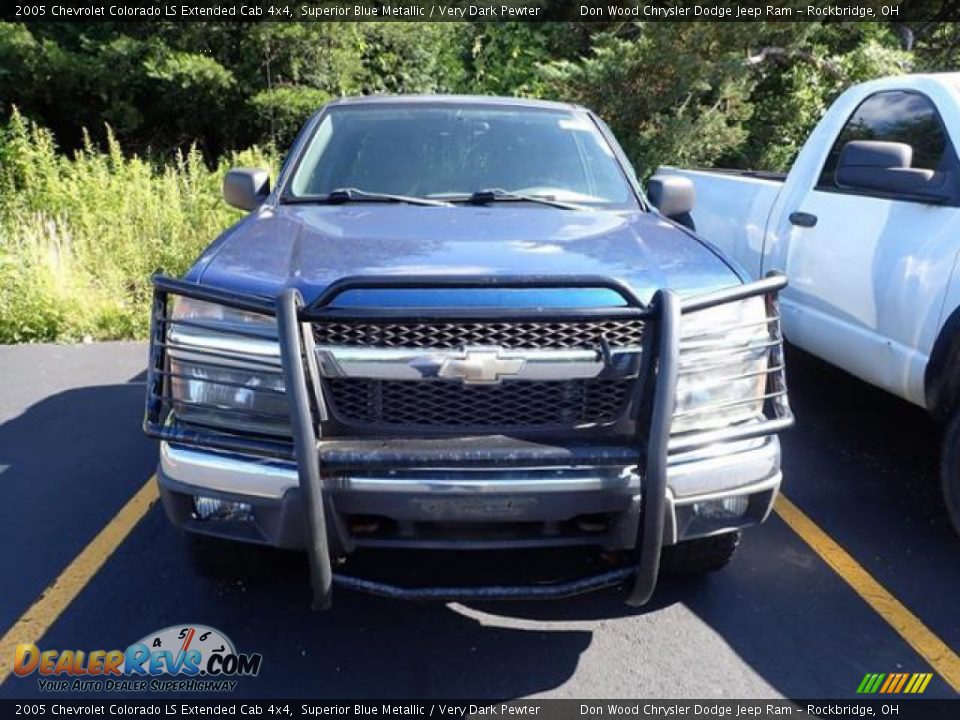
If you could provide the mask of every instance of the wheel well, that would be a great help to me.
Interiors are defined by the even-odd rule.
[[[934,345],[926,368],[924,382],[927,408],[938,421],[946,421],[960,404],[960,308],[958,306],[946,320]]]

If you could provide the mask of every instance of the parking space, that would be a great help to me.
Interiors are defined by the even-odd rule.
[[[247,697],[624,697],[852,697],[865,672],[936,672],[893,625],[875,611],[777,515],[747,535],[731,567],[699,582],[665,577],[652,604],[641,611],[625,607],[617,590],[549,603],[410,604],[337,591],[331,612],[310,613],[305,558],[300,555],[239,549],[236,575],[203,573],[191,560],[186,541],[154,505],[52,623],[38,643],[44,648],[121,648],[155,630],[180,623],[202,623],[225,631],[241,651],[264,654],[260,676],[240,681],[236,694]],[[6,588],[0,595],[0,635],[19,622],[35,600],[148,479],[155,463],[155,447],[141,435],[144,346],[127,343],[72,347],[0,347],[0,478],[4,498],[0,511],[7,541],[0,562]],[[792,353],[790,378],[799,425],[784,437],[787,496],[955,652],[960,651],[960,618],[954,601],[960,594],[960,542],[949,529],[936,488],[938,430],[923,413],[802,355]],[[0,688],[0,697],[39,697],[36,679],[8,678]],[[957,697],[946,681],[935,675],[924,697]],[[396,558],[370,557],[369,563],[395,567]]]

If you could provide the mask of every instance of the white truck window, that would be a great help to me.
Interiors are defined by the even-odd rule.
[[[874,93],[858,106],[839,134],[824,164],[817,185],[819,190],[839,190],[835,180],[835,173],[840,154],[846,143],[856,140],[890,141],[908,144],[913,148],[912,167],[942,173],[951,171],[955,163],[955,157],[944,130],[942,121],[933,103],[925,96],[917,92],[897,90]]]

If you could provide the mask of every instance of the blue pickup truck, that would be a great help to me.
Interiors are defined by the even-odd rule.
[[[704,572],[724,566],[736,548],[741,528],[764,521],[781,484],[779,431],[790,425],[777,301],[782,275],[746,284],[746,274],[688,228],[693,198],[688,184],[668,177],[650,179],[646,194],[609,128],[588,109],[567,104],[502,98],[405,96],[343,99],[326,105],[305,124],[272,187],[267,171],[239,168],[224,177],[224,199],[249,213],[210,245],[181,280],[156,275],[144,429],[161,440],[158,479],[166,512],[175,524],[198,534],[307,551],[315,607],[329,606],[334,585],[408,599],[558,597],[623,584],[627,603],[641,606],[653,593],[662,560],[681,571]],[[575,546],[596,548],[620,560],[595,573],[521,584],[388,582],[351,571],[350,557],[358,548],[459,552],[468,566],[471,552]]]

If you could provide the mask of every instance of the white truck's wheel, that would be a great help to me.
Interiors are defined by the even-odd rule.
[[[948,514],[956,532],[960,535],[960,409],[956,409],[944,436],[941,462],[941,476],[943,493]]]

